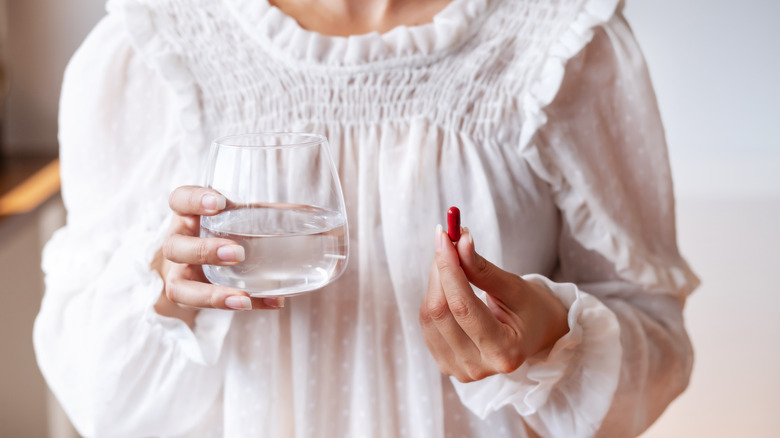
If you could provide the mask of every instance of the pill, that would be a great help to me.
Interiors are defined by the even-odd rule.
[[[460,212],[458,208],[453,206],[448,209],[447,216],[447,230],[449,238],[454,242],[458,241],[460,237]]]

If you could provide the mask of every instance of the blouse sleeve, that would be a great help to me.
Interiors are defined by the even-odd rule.
[[[535,129],[522,152],[537,173],[551,185],[563,222],[559,245],[559,265],[550,279],[536,274],[523,277],[546,287],[567,306],[570,330],[552,349],[526,361],[517,371],[470,383],[453,382],[464,404],[482,418],[506,406],[512,406],[535,431],[543,436],[636,436],[646,429],[687,385],[692,365],[692,348],[683,324],[682,310],[686,297],[699,283],[677,250],[673,193],[662,124],[644,60],[629,27],[619,13],[592,28],[583,49],[568,55],[575,43],[559,53],[558,66],[565,69],[553,83],[540,82],[532,99],[540,111],[528,117]]]
[[[35,350],[43,375],[80,433],[86,436],[157,436],[183,433],[212,406],[221,389],[224,363],[220,358],[222,345],[232,313],[213,310],[200,311],[193,331],[183,321],[158,315],[153,308],[163,288],[162,279],[149,267],[169,221],[167,202],[171,187],[182,183],[179,146],[185,139],[180,112],[181,98],[163,77],[140,56],[128,37],[124,22],[111,14],[100,22],[71,60],[64,77],[60,111],[60,148],[63,198],[68,212],[67,225],[58,231],[45,248],[43,257],[46,291],[34,330]]]

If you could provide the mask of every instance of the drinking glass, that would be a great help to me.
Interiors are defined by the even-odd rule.
[[[241,289],[256,297],[289,296],[319,289],[333,281],[345,271],[348,257],[348,231],[343,196],[337,172],[331,158],[326,138],[320,135],[305,133],[258,133],[226,136],[212,141],[205,185],[219,192],[227,198],[226,209],[214,216],[201,216],[201,237],[215,237],[233,240],[245,249],[245,260],[234,266],[203,265],[204,274],[212,283]]]

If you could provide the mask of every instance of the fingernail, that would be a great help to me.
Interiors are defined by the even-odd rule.
[[[437,224],[435,231],[435,241],[437,250],[439,250],[443,248],[443,243],[442,245],[443,239],[442,240],[443,232],[443,228],[441,224]]]
[[[226,206],[226,199],[224,196],[218,195],[207,194],[203,196],[202,201],[201,201],[203,208],[210,210],[223,210]]]
[[[241,262],[245,260],[245,251],[243,247],[239,245],[226,245],[217,249],[217,255],[220,260],[225,261],[234,261]]]
[[[230,308],[236,310],[252,310],[252,303],[250,297],[244,296],[230,296],[225,299],[225,305]]]
[[[477,259],[477,255],[475,250],[475,246],[474,242],[473,237],[468,227],[465,227],[465,232],[468,237],[467,236],[467,241],[471,251],[472,262],[476,265]]]
[[[277,297],[275,298],[263,298],[263,304],[268,307],[271,308],[280,309],[284,307],[285,300],[284,297]]]

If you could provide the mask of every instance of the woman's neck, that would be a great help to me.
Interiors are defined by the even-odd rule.
[[[298,21],[301,26],[312,31],[327,35],[344,36],[369,33],[374,31],[382,33],[400,25],[413,26],[422,24],[432,21],[434,15],[443,9],[451,0],[270,0],[270,3]]]

